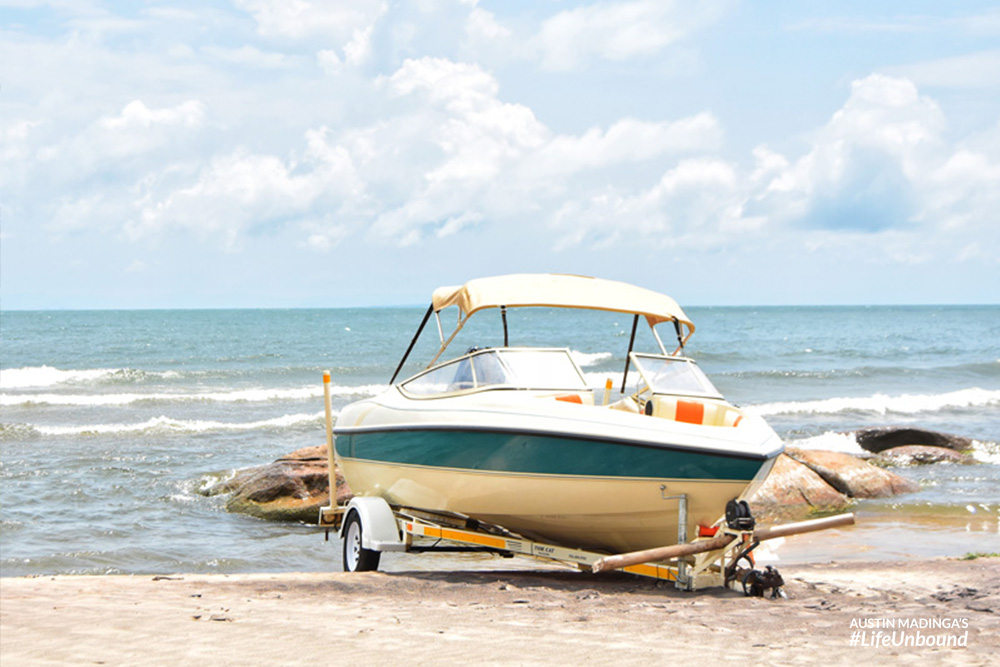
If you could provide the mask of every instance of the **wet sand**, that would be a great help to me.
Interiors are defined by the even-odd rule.
[[[578,572],[546,569],[433,572],[122,576],[68,576],[0,579],[0,661],[5,665],[100,664],[178,664],[197,661],[213,665],[248,664],[445,664],[483,662],[490,664],[627,664],[684,660],[739,661],[777,665],[882,663],[988,665],[1000,654],[1000,558],[851,562],[782,566],[788,599],[747,598],[735,591],[712,589],[690,593],[654,581],[615,573],[597,576]],[[874,627],[872,619],[890,619],[895,628]],[[925,645],[891,646],[907,636]],[[926,646],[928,639],[950,640],[951,646]],[[932,627],[901,628],[903,622]]]

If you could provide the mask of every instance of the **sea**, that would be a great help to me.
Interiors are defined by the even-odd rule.
[[[2,576],[340,571],[339,541],[310,524],[269,522],[225,511],[225,497],[208,497],[200,492],[237,469],[264,464],[296,449],[325,443],[322,372],[331,370],[334,416],[347,404],[385,389],[424,313],[424,307],[262,310],[4,311],[0,315],[0,568]],[[788,562],[855,558],[902,559],[1000,552],[1000,306],[875,306],[867,307],[693,307],[685,309],[697,328],[685,349],[730,400],[765,417],[789,446],[861,453],[852,432],[880,425],[918,427],[972,438],[977,465],[939,464],[896,469],[922,486],[918,493],[856,503],[857,525],[814,538],[792,538],[771,548],[771,558]],[[624,315],[523,308],[509,313],[510,344],[567,346],[600,394],[609,378],[620,391],[632,321]],[[389,570],[520,566],[484,556],[386,554],[382,564]],[[503,344],[499,313],[476,315],[454,346]],[[414,374],[435,355],[440,336],[433,317],[400,376]],[[641,323],[637,349],[656,345]],[[447,335],[457,319],[445,310],[440,325]],[[676,344],[671,326],[661,336],[670,349]]]

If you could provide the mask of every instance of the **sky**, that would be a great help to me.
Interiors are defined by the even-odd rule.
[[[434,288],[484,276],[521,272],[573,273],[622,280],[669,294],[684,305],[1000,303],[1000,9],[992,2],[743,2],[736,0],[615,1],[283,0],[180,1],[0,0],[0,305],[1,309],[331,307],[426,304]]]

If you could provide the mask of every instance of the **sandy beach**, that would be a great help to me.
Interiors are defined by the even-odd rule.
[[[620,574],[596,575],[557,570],[488,570],[449,572],[240,574],[226,575],[4,577],[0,582],[0,660],[5,665],[85,664],[177,664],[197,661],[212,664],[368,664],[406,661],[417,664],[484,662],[491,664],[623,664],[705,659],[777,664],[855,664],[866,659],[917,664],[993,664],[1000,649],[1000,562],[994,557],[966,561],[948,559],[811,564],[784,567],[788,599],[746,598],[740,593],[718,589],[687,593],[653,581]]]

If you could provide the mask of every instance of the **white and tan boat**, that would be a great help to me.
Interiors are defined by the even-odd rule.
[[[379,496],[392,506],[458,514],[499,526],[531,539],[575,548],[619,552],[662,546],[678,542],[678,498],[685,497],[689,539],[694,537],[699,525],[710,526],[724,514],[728,501],[745,497],[765,478],[783,446],[774,431],[760,418],[726,401],[692,360],[681,354],[695,327],[672,298],[623,283],[579,276],[522,274],[473,280],[462,286],[438,289],[414,339],[415,343],[431,316],[457,306],[458,326],[448,339],[442,333],[439,351],[426,369],[397,384],[395,375],[384,393],[346,406],[334,426],[336,459],[352,491],[359,496]],[[635,391],[614,400],[598,400],[570,352],[573,340],[562,341],[567,347],[528,348],[507,346],[507,308],[536,307],[588,309],[626,313],[634,318],[624,375],[634,368],[641,378]],[[472,350],[449,361],[438,362],[470,317],[485,309],[501,309],[505,346]],[[634,351],[636,325],[645,318],[658,348],[653,354]],[[678,340],[677,349],[668,353],[655,327],[669,323]]]

